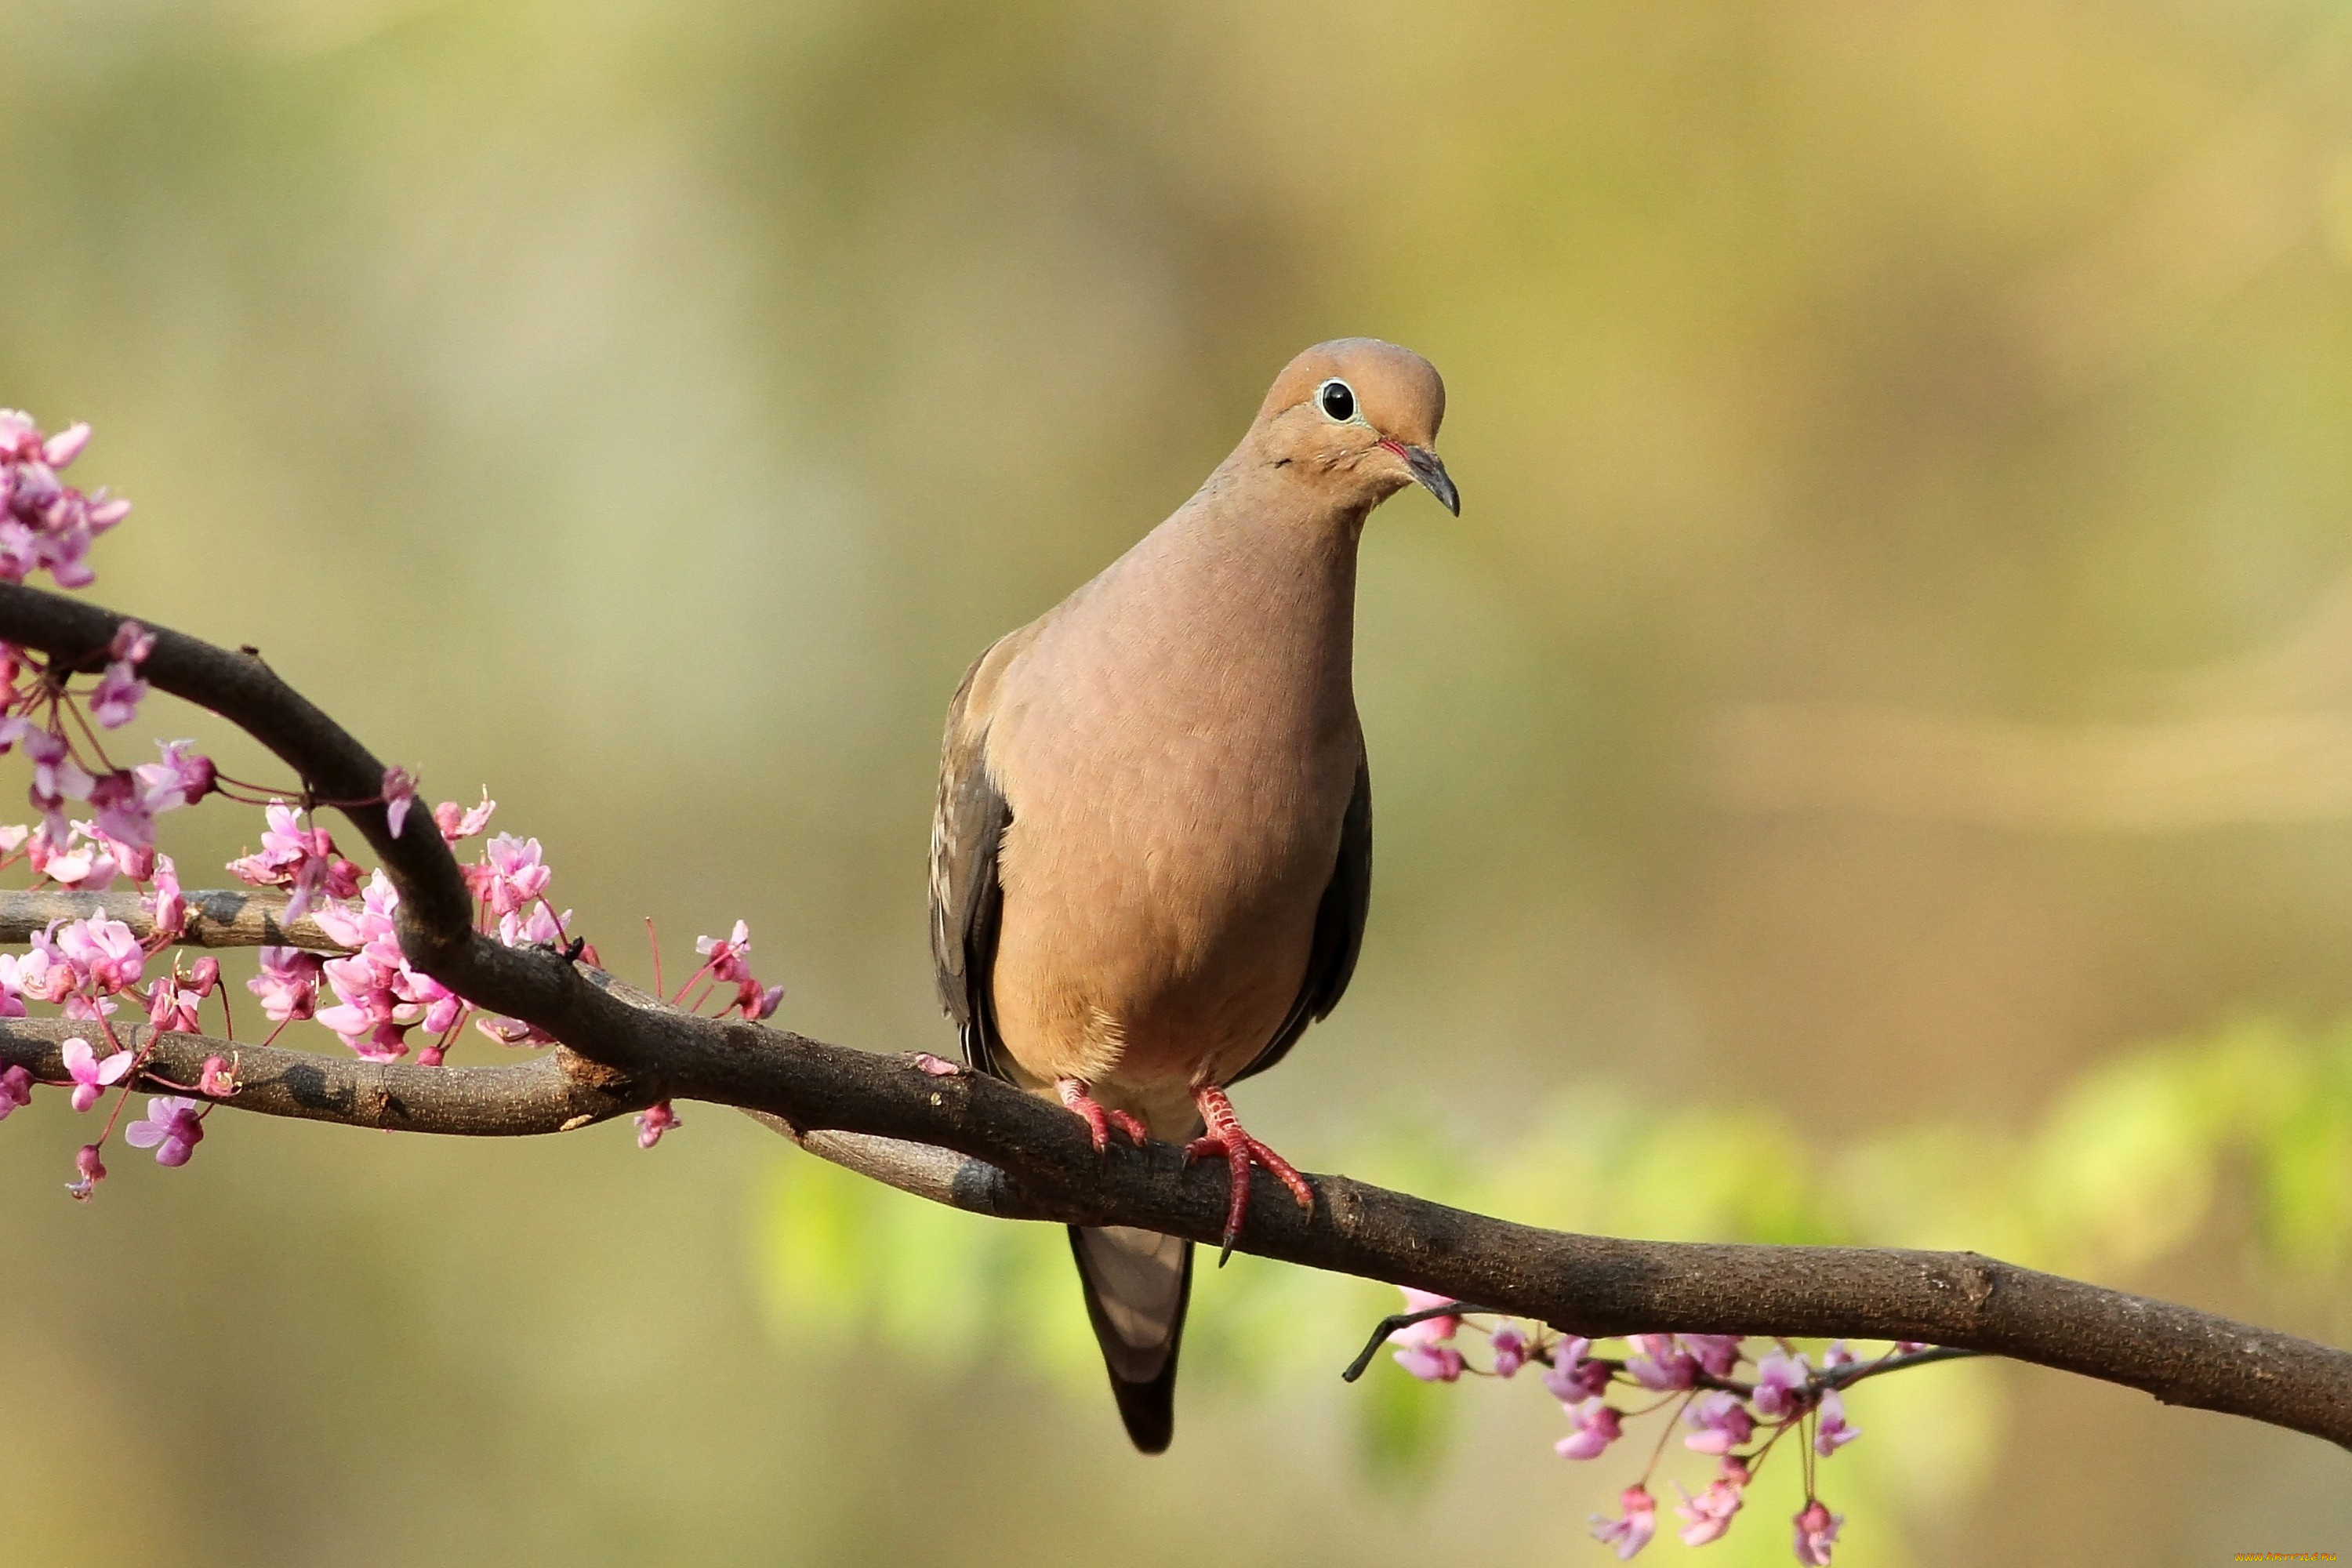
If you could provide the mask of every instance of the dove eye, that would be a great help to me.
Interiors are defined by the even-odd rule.
[[[1318,388],[1318,400],[1323,412],[1331,419],[1344,422],[1353,418],[1357,410],[1357,400],[1351,387],[1345,381],[1334,378],[1327,381]]]

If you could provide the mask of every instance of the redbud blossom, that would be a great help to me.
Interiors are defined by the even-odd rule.
[[[434,808],[434,818],[444,840],[452,843],[480,834],[484,829],[497,805],[484,792],[480,804],[471,808],[461,808],[456,802],[443,802]]]
[[[1587,1460],[1597,1457],[1622,1435],[1620,1411],[1596,1397],[1566,1408],[1576,1427],[1570,1436],[1555,1443],[1555,1450],[1561,1458],[1573,1460]]]
[[[188,751],[194,742],[188,740],[158,742],[162,762],[141,764],[131,770],[151,814],[183,805],[194,805],[216,787],[216,771],[210,758]]]
[[[74,1087],[69,1100],[75,1112],[88,1111],[99,1100],[104,1089],[121,1080],[132,1065],[134,1054],[127,1050],[113,1052],[102,1060],[97,1058],[89,1042],[79,1037],[67,1039],[61,1047],[61,1058]]]
[[[103,489],[88,494],[59,481],[56,474],[78,458],[89,437],[89,426],[79,424],[46,439],[29,416],[17,411],[0,409],[0,580],[20,582],[36,570],[47,570],[60,587],[85,587],[95,576],[84,561],[94,537],[119,522],[130,510],[129,502],[108,499]]]
[[[151,916],[155,940],[167,942],[184,933],[188,911],[171,857],[158,855],[153,870],[153,891],[141,895],[140,905]]]
[[[1592,1516],[1592,1538],[1614,1547],[1619,1561],[1630,1560],[1650,1542],[1655,1531],[1655,1501],[1643,1486],[1629,1487],[1621,1496],[1622,1517],[1612,1519],[1598,1514]]]
[[[1721,1537],[1742,1505],[1744,1487],[1751,1478],[1743,1462],[1727,1457],[1718,1478],[1695,1498],[1675,1483],[1685,1500],[1675,1510],[1686,1522],[1679,1536],[1685,1545],[1705,1545]]]
[[[640,1148],[649,1150],[655,1147],[666,1132],[682,1124],[673,1110],[669,1101],[665,1100],[656,1102],[634,1119],[638,1130],[637,1142]]]
[[[786,988],[782,984],[762,987],[756,979],[748,978],[739,984],[736,1005],[745,1019],[761,1021],[772,1016],[780,1005]]]
[[[135,621],[123,621],[110,648],[110,659],[89,701],[89,712],[103,728],[120,728],[136,717],[138,705],[149,689],[147,683],[136,676],[135,668],[152,651],[155,638]]]
[[[1449,1345],[1409,1345],[1393,1352],[1395,1361],[1409,1373],[1420,1381],[1451,1383],[1459,1379],[1467,1365],[1459,1351]]]
[[[1644,1387],[1662,1392],[1694,1387],[1699,1369],[1696,1358],[1677,1344],[1675,1335],[1660,1333],[1626,1336],[1628,1343],[1639,1352],[1627,1360],[1624,1370]]]
[[[493,913],[502,916],[519,911],[543,895],[552,871],[541,862],[541,847],[536,838],[526,840],[501,833],[485,846],[485,862],[474,870],[482,885],[477,890],[488,900]]]
[[[1541,1375],[1545,1387],[1565,1405],[1574,1405],[1604,1393],[1610,1382],[1611,1369],[1601,1363],[1586,1359],[1585,1353],[1591,1347],[1591,1340],[1579,1336],[1569,1336],[1557,1342],[1551,1350],[1551,1363]]]
[[[1492,1370],[1495,1375],[1507,1379],[1511,1377],[1526,1363],[1528,1346],[1527,1338],[1512,1324],[1503,1323],[1489,1333],[1489,1344],[1492,1354]]]
[[[1823,1352],[1823,1367],[1833,1368],[1854,1363],[1857,1358],[1843,1340],[1837,1340],[1830,1342]]]
[[[415,800],[415,781],[404,769],[395,766],[385,769],[383,785],[389,833],[396,839],[400,837],[407,816]]]
[[[1683,1411],[1684,1423],[1699,1429],[1685,1439],[1685,1447],[1694,1451],[1720,1456],[1747,1442],[1753,1434],[1754,1421],[1747,1408],[1734,1394],[1717,1390],[1704,1394],[1689,1403]]]
[[[77,1201],[89,1202],[97,1184],[105,1178],[107,1172],[100,1159],[98,1144],[86,1144],[79,1150],[75,1160],[79,1180],[67,1184],[67,1189]]]
[[[1753,1403],[1756,1414],[1772,1420],[1783,1420],[1801,1410],[1804,1403],[1802,1393],[1811,1374],[1807,1359],[1801,1352],[1791,1355],[1778,1349],[1765,1355],[1759,1363]]]
[[[1797,1561],[1807,1568],[1831,1568],[1832,1551],[1843,1522],[1843,1517],[1831,1512],[1816,1499],[1794,1518],[1794,1551]]]
[[[735,922],[730,938],[723,941],[705,935],[698,938],[695,950],[707,958],[706,968],[714,978],[723,983],[740,983],[751,976],[743,956],[751,943],[747,922],[739,920]]]
[[[88,800],[96,781],[72,759],[64,736],[37,730],[24,735],[25,751],[35,765],[28,800],[43,815],[41,831],[53,849],[67,849],[70,832],[63,809],[66,801]]]
[[[1397,1330],[1389,1336],[1389,1342],[1402,1345],[1434,1345],[1453,1339],[1461,1325],[1460,1317],[1453,1315],[1439,1315],[1423,1320]],[[1407,1313],[1419,1312],[1447,1305],[1454,1298],[1401,1287]]]
[[[260,1000],[264,1015],[276,1024],[312,1017],[316,1009],[317,991],[323,962],[319,955],[289,947],[265,946],[258,950],[260,973],[247,982],[247,988]]]
[[[147,1118],[130,1123],[125,1130],[125,1140],[135,1148],[156,1148],[156,1163],[170,1168],[186,1164],[204,1133],[199,1115],[203,1102],[178,1095],[150,1099]]]
[[[1717,1378],[1728,1378],[1740,1357],[1741,1337],[1737,1335],[1682,1334],[1675,1337],[1683,1348],[1695,1358],[1705,1372]]]
[[[16,1110],[30,1103],[34,1081],[28,1070],[21,1066],[12,1066],[0,1072],[0,1120],[4,1120]]]
[[[1847,1424],[1843,1408],[1842,1395],[1834,1389],[1822,1394],[1819,1408],[1819,1420],[1814,1441],[1815,1451],[1825,1458],[1862,1435],[1860,1429]]]
[[[201,1093],[212,1099],[228,1099],[239,1091],[234,1070],[223,1058],[215,1054],[206,1056],[200,1071],[198,1087]]]
[[[289,926],[300,917],[319,897],[349,898],[359,892],[358,868],[337,855],[331,836],[325,829],[303,829],[295,810],[281,802],[272,802],[265,811],[269,826],[263,834],[261,850],[228,863],[227,869],[253,885],[291,888],[292,896],[281,921]]]

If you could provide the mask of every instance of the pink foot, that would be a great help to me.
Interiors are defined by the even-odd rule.
[[[1213,1084],[1197,1089],[1194,1098],[1208,1128],[1204,1135],[1188,1144],[1184,1152],[1187,1163],[1213,1154],[1221,1155],[1227,1163],[1231,1182],[1231,1194],[1220,1266],[1227,1259],[1240,1233],[1247,1205],[1252,1165],[1264,1167],[1288,1189],[1303,1211],[1313,1211],[1314,1191],[1301,1173],[1278,1153],[1244,1131],[1226,1093]]]
[[[1087,1121],[1094,1148],[1098,1154],[1108,1152],[1109,1129],[1115,1125],[1139,1148],[1149,1140],[1148,1131],[1139,1120],[1126,1111],[1107,1110],[1093,1099],[1086,1083],[1076,1079],[1057,1079],[1056,1087],[1064,1104]]]

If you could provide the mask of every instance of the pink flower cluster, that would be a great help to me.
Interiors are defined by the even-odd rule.
[[[298,810],[276,800],[266,807],[267,824],[259,850],[227,863],[228,871],[255,886],[286,888],[292,891],[283,921],[289,925],[302,917],[320,898],[350,899],[358,893],[360,868],[338,855],[331,834],[323,829],[304,826]]]
[[[397,939],[398,891],[381,871],[369,878],[310,816],[313,805],[381,805],[395,839],[416,819],[417,779],[404,767],[386,768],[380,795],[367,801],[290,804],[261,787],[226,778],[185,740],[163,744],[158,761],[122,767],[107,755],[100,735],[133,722],[150,689],[144,671],[160,639],[136,621],[117,624],[93,684],[74,688],[86,657],[60,662],[0,641],[0,755],[19,751],[30,765],[35,826],[0,826],[0,868],[23,861],[38,880],[78,893],[132,885],[153,929],[142,942],[124,922],[99,917],[58,922],[33,936],[26,952],[0,955],[0,1016],[23,1016],[37,1002],[93,1027],[66,1041],[52,1072],[79,1112],[113,1098],[105,1130],[77,1153],[73,1196],[87,1200],[106,1173],[101,1150],[136,1086],[165,1088],[123,1134],[165,1166],[185,1164],[201,1141],[211,1105],[239,1092],[236,1048],[208,1055],[194,1086],[171,1083],[121,1041],[111,1022],[129,995],[156,1031],[198,1034],[203,1004],[217,993],[229,1039],[236,1025],[215,959],[149,978],[150,958],[187,935],[194,914],[172,858],[155,848],[157,816],[217,794],[267,808],[259,847],[227,867],[247,884],[288,890],[283,927],[308,917],[346,952],[326,955],[283,945],[260,948],[257,973],[245,984],[273,1028],[310,1018],[333,1032],[363,1058],[386,1062],[409,1054],[411,1030],[425,1030],[415,1061],[438,1067],[469,1016],[488,1037],[511,1046],[551,1043],[544,1033],[518,1020],[488,1017],[407,962]],[[128,502],[78,489],[58,478],[88,444],[87,425],[46,437],[26,415],[0,409],[0,581],[20,583],[40,571],[66,588],[89,584],[90,542],[129,513]],[[478,902],[477,929],[509,945],[549,945],[598,963],[593,949],[570,937],[572,913],[550,902],[551,871],[539,841],[499,833],[463,871]],[[748,926],[737,921],[730,937],[699,939],[700,965],[673,1001],[707,981],[690,1006],[756,1020],[772,1016],[784,992],[752,974]],[[447,844],[485,835],[496,805],[485,795],[476,806],[444,801],[429,814]],[[0,1068],[0,1120],[30,1102],[37,1081],[26,1065]],[[638,1142],[650,1149],[680,1121],[667,1100],[637,1117]]]
[[[131,510],[129,501],[108,498],[104,489],[88,495],[58,479],[89,443],[90,426],[78,423],[52,437],[45,437],[30,416],[19,411],[0,409],[0,580],[20,584],[35,571],[47,571],[58,587],[79,588],[95,580],[86,559],[94,538],[118,524]]]
[[[1741,1375],[1748,1356],[1740,1336],[1660,1333],[1626,1335],[1622,1357],[1596,1356],[1593,1342],[1579,1336],[1551,1336],[1506,1321],[1485,1330],[1489,1365],[1481,1373],[1455,1344],[1466,1323],[1459,1302],[1406,1289],[1407,1314],[1429,1314],[1391,1334],[1398,1364],[1424,1382],[1454,1383],[1467,1373],[1509,1379],[1531,1361],[1542,1366],[1542,1385],[1560,1404],[1571,1430],[1554,1445],[1561,1458],[1580,1462],[1599,1458],[1623,1436],[1626,1420],[1668,1405],[1678,1411],[1686,1449],[1716,1459],[1716,1469],[1696,1494],[1675,1481],[1681,1541],[1696,1547],[1727,1533],[1759,1468],[1790,1435],[1826,1458],[1861,1434],[1846,1421],[1841,1384],[1925,1347],[1899,1342],[1878,1362],[1852,1373],[1857,1359],[1841,1342],[1831,1344],[1817,1374],[1803,1352],[1778,1342],[1754,1361],[1752,1374]],[[1623,1560],[1638,1554],[1655,1535],[1658,1506],[1647,1474],[1622,1492],[1617,1514],[1594,1517],[1591,1534]],[[1809,1568],[1826,1568],[1843,1521],[1812,1496],[1809,1459],[1806,1507],[1794,1520],[1794,1554]],[[1607,1395],[1621,1385],[1654,1396],[1638,1410],[1618,1406]],[[1662,1437],[1649,1463],[1654,1472],[1665,1450]]]

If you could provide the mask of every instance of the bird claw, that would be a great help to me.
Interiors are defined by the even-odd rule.
[[[1230,1174],[1230,1198],[1218,1267],[1223,1266],[1239,1238],[1248,1203],[1252,1165],[1265,1169],[1288,1190],[1303,1212],[1313,1212],[1314,1189],[1290,1162],[1244,1131],[1223,1090],[1209,1085],[1197,1091],[1195,1097],[1209,1131],[1187,1144],[1183,1154],[1187,1164],[1213,1154],[1223,1156]]]
[[[1073,1079],[1057,1079],[1056,1087],[1063,1103],[1087,1121],[1097,1155],[1107,1156],[1110,1127],[1117,1126],[1139,1149],[1148,1142],[1149,1131],[1138,1119],[1123,1110],[1108,1110],[1094,1100],[1086,1082]]]

